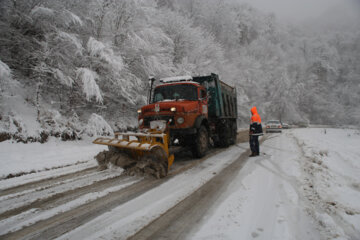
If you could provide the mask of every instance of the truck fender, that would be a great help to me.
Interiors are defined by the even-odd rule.
[[[208,126],[206,117],[201,115],[202,116],[198,116],[195,121],[194,127],[197,129],[199,129],[203,122],[205,121],[205,126],[208,130]]]

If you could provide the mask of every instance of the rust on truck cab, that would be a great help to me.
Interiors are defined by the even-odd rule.
[[[169,83],[158,86],[154,89],[152,103],[143,107],[139,116],[140,128],[148,128],[151,121],[156,120],[165,120],[168,122],[170,129],[189,129],[190,132],[197,118],[202,115],[206,118],[208,117],[207,104],[206,89],[198,83],[189,81],[187,82]]]
[[[237,106],[236,89],[221,81],[217,75],[212,73],[211,75],[194,77],[188,76],[173,77],[162,79],[161,84],[152,89],[155,78],[150,76],[149,104],[138,110],[139,132],[119,133],[113,138],[97,138],[92,143],[105,145],[109,146],[109,151],[104,151],[98,154],[97,159],[101,170],[110,163],[122,167],[131,174],[142,173],[152,175],[158,178],[165,177],[174,160],[174,154],[172,146],[189,147],[194,157],[200,158],[205,155],[210,145],[223,147],[227,147],[235,142],[237,130]]]
[[[160,80],[160,84],[152,92],[152,86],[150,89],[150,100],[148,105],[142,107],[138,112],[139,129],[144,129],[149,128],[152,121],[163,120],[167,122],[170,132],[170,145],[178,145],[191,147],[195,157],[201,157],[205,154],[210,142],[214,145],[226,147],[234,143],[236,136],[237,126],[236,122],[237,118],[237,106],[236,89],[221,81],[216,73],[206,76],[198,76],[194,77],[188,76],[172,77]]]

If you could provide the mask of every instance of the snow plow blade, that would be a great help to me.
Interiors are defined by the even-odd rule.
[[[95,157],[98,161],[99,167],[105,169],[109,163],[122,167],[131,175],[138,174],[143,174],[152,175],[158,178],[165,177],[174,160],[174,155],[169,153],[169,135],[160,131],[150,129],[149,131],[142,133],[116,133],[114,138],[99,137],[92,142],[95,144],[105,145],[109,146],[109,151],[104,151],[100,153]]]

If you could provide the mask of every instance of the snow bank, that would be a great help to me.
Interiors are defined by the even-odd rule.
[[[51,138],[46,144],[36,143],[30,143],[26,144],[20,143],[15,144],[11,141],[0,142],[0,179],[12,175],[49,170],[65,166],[79,164],[79,167],[82,163],[93,162],[96,166],[96,162],[93,157],[99,152],[105,149],[104,146],[92,144],[90,141],[80,141],[64,142],[54,138]]]
[[[301,146],[305,156],[303,163],[303,167],[305,176],[302,180],[305,197],[314,205],[308,208],[308,212],[320,225],[324,233],[331,239],[360,239],[360,233],[359,229],[360,223],[360,152],[360,131],[355,129],[314,128],[307,129],[293,129],[294,135],[298,140],[299,145]]]

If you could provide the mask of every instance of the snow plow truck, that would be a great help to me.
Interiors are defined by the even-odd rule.
[[[186,147],[191,150],[194,157],[199,158],[203,157],[211,145],[219,147],[227,147],[235,143],[237,132],[237,100],[236,89],[221,81],[217,74],[213,74],[206,76],[180,76],[160,79],[160,83],[153,89],[155,79],[150,77],[149,103],[138,110],[138,117],[139,131],[135,133],[116,133],[114,138],[108,138],[100,137],[92,142],[96,144],[109,145],[109,151],[103,151],[96,156],[99,166],[103,168],[110,163],[121,166],[131,174],[142,173],[160,178],[165,177],[174,160],[174,156],[171,151],[172,147]]]

